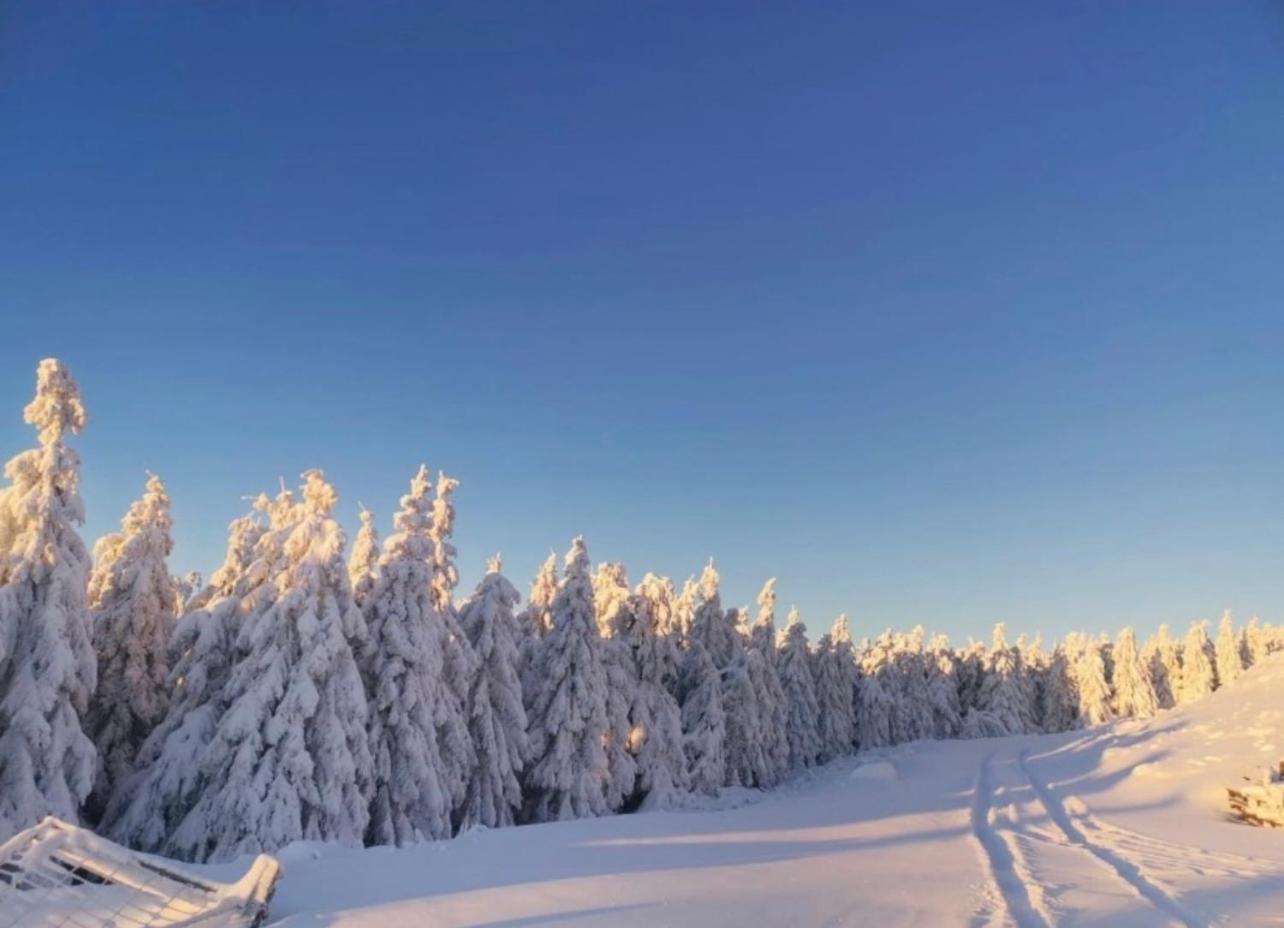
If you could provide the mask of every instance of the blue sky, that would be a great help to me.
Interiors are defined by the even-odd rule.
[[[1012,629],[1051,634],[1212,617],[1224,606],[1284,621],[1284,441],[1279,412],[1284,372],[1284,13],[1275,3],[1125,3],[566,3],[9,4],[0,17],[0,203],[0,455],[31,444],[21,417],[39,357],[62,356],[81,380],[93,421],[81,442],[89,538],[111,529],[152,468],[174,496],[177,570],[215,567],[241,498],[318,465],[337,483],[349,527],[360,499],[387,520],[420,460],[460,477],[458,542],[466,585],[497,549],[521,589],[545,554],[583,532],[593,556],[682,577],[716,555],[730,603],[748,602],[768,575],[815,629],[845,609],[859,632],[920,622],[964,640],[1005,619]]]

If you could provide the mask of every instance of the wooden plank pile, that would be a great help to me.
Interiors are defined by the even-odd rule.
[[[168,860],[135,852],[52,817],[0,844],[0,928],[237,928],[259,928],[266,919],[268,903],[282,870],[273,857],[261,854],[238,881],[221,883]]]
[[[1259,826],[1284,827],[1284,761],[1281,761],[1278,768],[1274,770],[1268,768],[1257,781],[1245,776],[1249,785],[1242,787],[1227,787],[1228,799],[1232,816],[1249,824]]]

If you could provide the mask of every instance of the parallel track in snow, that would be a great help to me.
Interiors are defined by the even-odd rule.
[[[1091,839],[1075,823],[1054,791],[1035,774],[1031,767],[1028,748],[1019,754],[1017,761],[1022,774],[1051,821],[1069,844],[1090,854],[1104,865],[1137,894],[1166,916],[1186,928],[1207,928],[1207,922],[1201,920],[1183,906],[1169,893],[1146,877],[1139,866],[1119,851]]]
[[[1085,816],[1073,816],[1049,784],[1040,778],[1030,761],[1030,752],[1000,749],[984,757],[977,771],[970,810],[971,831],[984,856],[990,880],[1010,921],[1018,928],[1052,928],[1061,921],[1048,899],[1068,886],[1087,885],[1077,867],[1067,874],[1064,856],[1059,867],[1055,855],[1029,854],[1032,849],[1052,846],[1090,857],[1096,869],[1107,871],[1130,894],[1144,901],[1163,922],[1186,928],[1207,928],[1208,924],[1145,874],[1142,867],[1111,840],[1105,826],[1099,826]],[[1043,834],[996,822],[1004,803],[996,803],[996,796],[1011,796],[1014,803],[1029,801],[1046,816],[1056,833]],[[988,924],[997,920],[987,904],[973,924]],[[995,766],[1001,763],[1004,773],[1001,786],[996,787]],[[1053,882],[1045,885],[1050,874]]]

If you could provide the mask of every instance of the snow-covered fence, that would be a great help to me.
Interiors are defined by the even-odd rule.
[[[51,816],[0,845],[0,928],[195,928],[255,928],[265,920],[269,900],[281,872],[279,863],[271,856],[259,855],[244,876],[232,883],[220,883],[189,872],[166,860],[139,854]]]
[[[1238,788],[1231,787],[1227,789],[1230,808],[1233,816],[1250,824],[1259,826],[1284,827],[1284,760],[1276,770],[1267,769],[1259,780],[1255,782],[1246,777],[1250,785]]]

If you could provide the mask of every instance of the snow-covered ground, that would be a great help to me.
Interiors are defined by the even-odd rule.
[[[834,762],[768,794],[729,791],[708,807],[480,832],[412,849],[345,850],[294,845],[281,855],[287,871],[273,907],[273,924],[288,928],[420,928],[424,926],[943,925],[1284,925],[1284,831],[1252,828],[1227,821],[1223,787],[1284,757],[1284,654],[1198,704],[1153,718],[1063,735],[952,742],[921,742]]]

